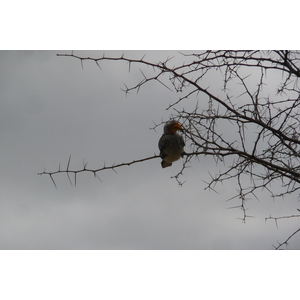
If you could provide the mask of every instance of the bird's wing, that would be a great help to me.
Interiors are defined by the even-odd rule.
[[[165,135],[163,134],[159,140],[158,145],[159,150],[162,151],[165,146]]]
[[[183,137],[180,135],[179,134],[180,138],[180,142],[183,147],[185,146],[185,143]]]

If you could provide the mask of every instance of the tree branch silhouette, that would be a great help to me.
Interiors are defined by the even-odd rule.
[[[157,158],[162,158],[158,155],[155,155],[148,157],[123,163],[115,164],[108,166],[104,165],[104,166],[100,168],[94,169],[87,168],[88,163],[83,162],[83,168],[75,170],[70,169],[71,156],[70,154],[69,159],[67,165],[65,169],[61,169],[61,165],[60,163],[57,171],[55,171],[49,172],[45,170],[42,172],[38,173],[38,175],[49,175],[55,187],[57,188],[57,186],[53,177],[53,175],[60,173],[65,173],[67,176],[71,185],[73,186],[72,179],[71,181],[70,174],[74,174],[74,186],[76,186],[77,180],[77,174],[85,172],[88,172],[93,173],[94,177],[98,178],[101,182],[101,180],[97,174],[99,172],[107,170],[112,170],[116,172],[115,169],[126,166],[129,166],[138,163]],[[195,153],[184,153],[183,156],[191,157],[190,156],[205,154],[204,153],[204,152],[199,152]],[[182,170],[178,174],[173,177],[177,179],[178,179],[179,175],[182,175],[182,172],[185,166],[185,163],[184,166]],[[178,180],[177,180],[180,185],[182,185],[182,183]]]
[[[279,244],[276,248],[273,244],[274,249],[276,250],[280,249],[283,245],[287,245],[286,246],[288,245],[288,241],[295,235],[299,232],[300,232],[300,228],[298,229],[289,236],[284,242],[280,243],[277,244]]]
[[[274,220],[277,228],[278,228],[278,220],[287,219],[295,218],[299,218],[300,216],[300,214],[296,214],[298,215],[292,215],[276,217],[272,217],[272,216],[265,218],[265,221],[270,220]],[[277,250],[279,249],[284,245],[288,246],[288,241],[295,235],[300,231],[300,228],[296,230],[283,242],[281,243],[278,242],[278,246],[273,246],[274,249]],[[300,211],[300,209],[296,209],[299,211]]]
[[[87,168],[87,163],[83,163],[83,168],[81,169],[75,170],[71,170],[70,167],[71,156],[70,154],[69,159],[66,168],[66,169],[61,170],[59,165],[58,171],[48,172],[45,170],[37,175],[49,175],[55,187],[57,188],[57,186],[53,178],[53,175],[60,173],[64,173],[68,176],[69,182],[73,185],[70,177],[70,173],[74,175],[74,184],[76,187],[77,178],[77,174],[84,172],[89,172],[94,174],[94,177],[98,178],[101,181],[97,174],[98,172],[106,170],[111,170],[115,171],[116,168],[119,168],[125,166],[130,166],[130,165],[160,157],[161,156],[155,155],[153,156],[140,159],[129,162],[114,164],[110,166],[104,166],[100,168],[95,169],[91,169]]]
[[[243,223],[249,216],[246,212],[246,200],[249,195],[258,198],[257,191],[267,190],[273,198],[292,195],[300,189],[300,89],[299,81],[300,75],[300,51],[279,50],[269,51],[235,50],[220,50],[216,51],[202,51],[190,54],[179,53],[182,63],[174,62],[173,56],[158,62],[148,61],[144,56],[139,59],[130,58],[123,55],[114,57],[103,55],[99,57],[83,57],[73,54],[56,54],[61,57],[69,57],[80,61],[82,67],[85,60],[93,61],[103,71],[100,64],[104,61],[124,62],[128,64],[129,72],[136,67],[140,68],[140,80],[131,86],[125,85],[123,91],[127,94],[133,91],[138,92],[145,85],[154,81],[179,95],[166,109],[175,111],[171,116],[183,125],[185,139],[189,144],[190,150],[183,163],[182,169],[173,177],[181,185],[185,182],[180,179],[195,157],[204,156],[213,157],[216,163],[223,166],[217,174],[210,174],[210,179],[207,183],[207,189],[216,190],[216,185],[228,180],[236,180],[237,192],[230,200],[238,198],[239,204],[235,206],[243,211]],[[96,176],[98,172],[130,165],[159,157],[154,156],[97,169],[88,169],[85,164],[81,170],[69,170],[70,159],[66,169],[53,172],[41,172],[49,175],[56,186],[53,176],[58,173],[66,173],[70,181],[70,173],[74,174],[76,184],[76,175],[81,172],[91,172]],[[275,190],[270,187],[273,182],[277,185]],[[246,178],[250,179],[251,185],[246,185]]]

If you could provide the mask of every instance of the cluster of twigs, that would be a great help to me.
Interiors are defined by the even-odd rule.
[[[189,141],[191,149],[184,162],[182,169],[174,178],[182,185],[180,178],[191,159],[200,155],[212,156],[217,163],[222,162],[226,167],[218,173],[211,176],[211,180],[207,184],[207,189],[215,189],[215,185],[226,180],[236,179],[237,185],[237,193],[234,198],[240,199],[240,205],[236,206],[242,209],[244,223],[247,217],[245,204],[248,194],[257,197],[256,191],[263,189],[268,190],[273,197],[291,195],[300,189],[300,140],[299,136],[300,124],[300,91],[298,79],[300,78],[300,52],[294,51],[280,50],[282,51],[204,51],[193,54],[182,54],[185,60],[182,64],[173,66],[171,57],[159,62],[146,61],[145,56],[140,59],[132,59],[122,55],[118,57],[103,56],[97,58],[76,56],[73,52],[69,54],[58,54],[58,56],[72,57],[81,61],[92,60],[101,68],[101,61],[122,61],[129,64],[129,72],[133,65],[152,67],[141,72],[141,81],[132,87],[125,86],[124,92],[128,93],[134,90],[138,92],[141,87],[149,82],[154,81],[179,94],[179,98],[167,108],[174,108],[176,113],[173,117],[183,124],[185,137]],[[53,175],[64,172],[69,176],[72,172],[75,176],[80,172],[92,172],[97,178],[97,173],[104,170],[117,168],[159,157],[155,156],[98,169],[87,169],[85,164],[81,170],[71,171],[69,167],[70,159],[66,169],[53,172],[44,172],[39,174],[49,174],[56,187]],[[178,104],[190,103],[194,100],[195,105],[192,110],[178,109]],[[282,188],[280,192],[269,189],[270,184],[279,180]],[[244,177],[249,177],[252,183],[250,187],[245,185]],[[300,230],[299,228],[290,238]]]

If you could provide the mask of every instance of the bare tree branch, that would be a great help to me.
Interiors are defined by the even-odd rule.
[[[137,66],[140,70],[141,79],[132,86],[125,85],[124,92],[137,91],[150,82],[155,82],[180,95],[167,108],[176,111],[172,118],[177,120],[184,126],[184,134],[191,150],[186,156],[181,171],[172,177],[181,185],[185,182],[180,179],[184,174],[184,170],[192,165],[195,158],[203,155],[213,157],[217,164],[222,163],[223,168],[216,174],[212,175],[207,185],[207,189],[216,190],[216,185],[227,180],[236,180],[236,193],[230,200],[239,199],[239,204],[235,206],[243,211],[242,222],[248,217],[246,203],[250,196],[258,198],[256,192],[263,189],[269,192],[273,198],[291,195],[300,190],[300,75],[300,51],[280,50],[276,51],[224,50],[213,51],[209,50],[191,54],[180,53],[185,62],[173,64],[173,57],[156,62],[146,60],[144,55],[141,59],[133,59],[125,56],[111,57],[104,54],[97,58],[79,56],[74,54],[56,54],[60,56],[69,57],[79,60],[82,66],[85,60],[93,61],[100,68],[103,61],[126,62],[130,71]],[[76,185],[76,175],[81,172],[91,172],[96,176],[98,172],[141,162],[160,157],[154,156],[97,169],[88,169],[85,164],[81,170],[69,170],[70,158],[66,169],[53,172],[43,172],[39,174],[48,174],[56,187],[53,175],[66,172],[71,183],[69,173],[74,173]],[[245,185],[245,178],[251,179],[251,186]],[[276,191],[269,187],[273,183],[278,183]],[[295,231],[279,248],[293,236]],[[190,107],[194,102],[194,108]],[[181,109],[182,105],[187,108]],[[161,124],[155,125],[154,129]]]
[[[142,162],[156,158],[158,158],[161,156],[156,155],[149,157],[144,158],[125,163],[115,164],[114,164],[110,166],[104,166],[100,168],[96,169],[90,169],[86,167],[88,163],[84,163],[82,169],[74,170],[70,170],[69,168],[71,159],[71,155],[70,154],[67,166],[65,170],[61,170],[59,166],[58,171],[48,172],[45,170],[37,175],[49,175],[52,180],[52,181],[56,188],[57,188],[57,186],[53,178],[53,175],[60,173],[66,173],[71,184],[72,185],[73,185],[71,180],[69,176],[69,174],[74,174],[74,184],[76,187],[76,177],[78,173],[86,172],[90,172],[94,174],[94,176],[98,178],[100,181],[100,179],[97,174],[98,172],[106,170],[111,170],[115,171],[115,169],[121,167],[125,166],[129,166],[136,163]]]
[[[115,169],[126,166],[129,166],[138,163],[157,158],[161,158],[158,154],[153,156],[140,159],[129,162],[114,164],[110,166],[104,166],[100,168],[96,169],[91,169],[87,168],[87,161],[86,164],[83,160],[83,168],[75,170],[70,170],[69,168],[70,166],[71,156],[70,154],[69,159],[66,168],[67,169],[61,170],[59,163],[59,167],[57,171],[48,172],[45,170],[42,172],[38,173],[38,175],[49,175],[55,187],[57,188],[57,186],[53,178],[53,175],[60,173],[66,173],[68,177],[70,184],[73,185],[72,181],[70,177],[70,174],[74,174],[74,184],[76,187],[76,177],[78,173],[89,172],[91,173],[101,181],[97,174],[99,172],[106,170],[112,170],[116,173]],[[204,152],[199,152],[195,153],[184,153],[183,156],[191,157],[190,156],[205,154],[204,153]],[[179,172],[174,178],[178,178],[183,173]],[[185,165],[187,161],[186,161],[182,169],[182,171],[185,169]],[[177,183],[180,183],[179,179]]]
[[[288,241],[296,234],[300,231],[300,228],[298,229],[289,236],[284,242],[280,243],[279,244],[277,247],[273,246],[275,250],[278,250],[279,249],[284,245],[288,246]]]

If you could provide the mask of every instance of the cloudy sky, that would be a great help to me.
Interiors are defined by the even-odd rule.
[[[153,125],[169,118],[172,111],[165,109],[179,96],[160,85],[152,83],[143,87],[138,94],[132,92],[126,96],[121,87],[138,83],[142,78],[139,68],[132,68],[130,74],[126,62],[103,62],[100,69],[92,62],[84,61],[83,70],[79,61],[66,57],[57,57],[56,53],[70,53],[70,51],[0,51],[0,87],[1,184],[0,192],[0,249],[7,249],[177,249],[272,249],[272,245],[282,242],[298,228],[297,220],[281,220],[277,229],[272,220],[265,222],[265,217],[293,214],[299,206],[296,199],[274,201],[267,193],[261,193],[260,200],[251,199],[247,202],[248,214],[253,216],[244,225],[238,218],[242,217],[242,211],[228,208],[240,204],[234,200],[226,202],[236,192],[234,183],[216,186],[217,194],[204,189],[211,173],[218,171],[213,159],[202,158],[193,161],[182,177],[185,184],[181,187],[172,177],[182,168],[182,161],[175,162],[171,168],[161,169],[159,158],[116,169],[117,173],[110,170],[99,172],[100,181],[87,172],[77,175],[77,187],[72,186],[65,174],[54,175],[57,190],[48,176],[37,176],[38,172],[57,170],[60,163],[64,169],[71,153],[70,169],[81,169],[84,160],[91,169],[148,157],[158,153],[157,143],[162,133],[162,125],[155,130],[150,130]],[[130,58],[141,58],[145,53],[147,59],[157,62],[175,54],[175,62],[181,60],[180,53],[173,51],[105,51],[106,55],[117,56],[123,53]],[[100,57],[104,51],[76,51],[77,55]],[[296,237],[289,243],[289,249],[300,249],[300,239]]]

